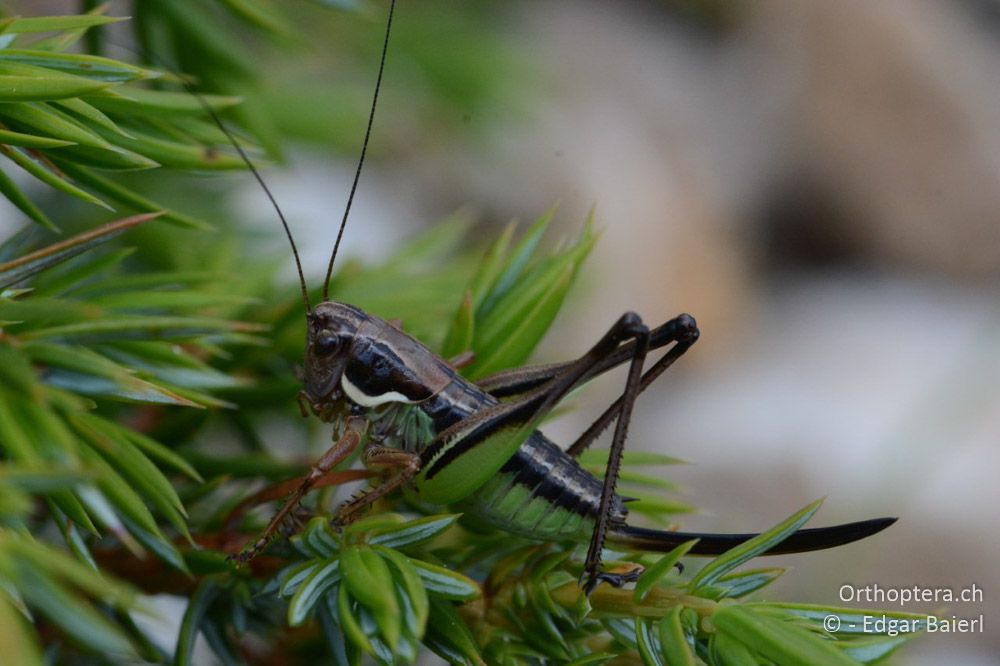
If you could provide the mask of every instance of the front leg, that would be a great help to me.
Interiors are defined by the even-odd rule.
[[[347,419],[344,433],[335,443],[311,468],[285,502],[275,514],[259,538],[248,548],[233,557],[240,566],[253,559],[267,544],[274,536],[282,523],[319,479],[330,472],[353,452],[361,442],[368,428],[368,421],[362,417],[350,415]]]
[[[381,484],[360,493],[343,504],[338,510],[332,522],[337,526],[347,525],[357,519],[361,510],[393,491],[414,477],[420,469],[420,459],[418,455],[370,442],[365,448],[362,459],[366,468],[375,471],[381,471],[389,476]]]

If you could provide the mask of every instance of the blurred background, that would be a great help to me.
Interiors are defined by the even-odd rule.
[[[763,530],[818,497],[827,497],[815,525],[886,515],[900,516],[898,525],[864,543],[782,561],[793,568],[767,595],[836,604],[841,586],[982,588],[979,604],[910,604],[902,610],[985,618],[982,633],[926,636],[895,657],[893,664],[1000,664],[1000,572],[993,561],[1000,551],[1000,450],[1000,59],[1000,2],[993,0],[846,2],[763,0],[420,2],[401,0],[372,147],[343,251],[375,261],[413,232],[465,207],[478,221],[477,236],[491,236],[512,218],[530,221],[557,202],[560,233],[574,236],[592,207],[603,235],[538,360],[555,361],[580,354],[627,308],[655,325],[683,311],[697,317],[703,339],[642,398],[632,423],[630,447],[674,454],[692,463],[668,470],[700,513],[684,518],[685,528],[714,531]],[[354,168],[375,68],[385,6],[375,3],[348,15],[288,2],[308,38],[291,49],[249,42],[259,55],[255,87],[229,86],[272,131],[270,149],[287,164],[265,172],[304,246],[308,274],[321,276]],[[241,225],[265,240],[261,256],[284,263],[287,251],[261,193],[246,176],[227,177]],[[573,409],[546,431],[568,443],[622,388],[617,375],[576,397]],[[76,9],[77,2],[9,3],[39,14]],[[13,208],[2,206],[3,225],[22,223]],[[111,14],[129,15],[134,3],[114,2]]]

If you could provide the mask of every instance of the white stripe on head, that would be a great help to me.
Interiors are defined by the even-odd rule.
[[[355,403],[364,407],[373,407],[387,403],[394,402],[400,402],[406,404],[415,404],[415,402],[397,391],[390,391],[384,394],[377,396],[370,396],[366,394],[349,380],[345,372],[341,377],[341,381],[342,387],[347,397]]]

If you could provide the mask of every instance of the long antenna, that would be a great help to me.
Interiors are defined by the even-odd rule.
[[[312,310],[308,295],[308,291],[298,250],[286,218],[271,190],[267,185],[258,170],[230,130],[226,128],[220,117],[202,96],[187,83],[183,76],[179,76],[180,81],[187,91],[193,95],[223,133],[240,156],[265,193],[280,220],[292,250],[299,280],[301,292],[306,314],[310,314]]]
[[[371,133],[376,108],[383,75],[395,4],[395,0],[391,0],[389,10],[381,56],[374,92],[361,152],[345,209],[331,256],[329,261],[325,278],[322,297],[324,301],[328,300],[329,288],[334,264],[346,226],[353,201],[358,185]]]
[[[217,113],[207,101],[188,81],[187,77],[172,68],[154,54],[143,50],[142,55],[151,60],[158,66],[170,72],[195,99],[223,133],[244,162],[266,195],[278,216],[291,247],[297,271],[305,311],[307,315],[311,312],[311,306],[308,295],[308,291],[298,250],[286,218],[277,201],[258,170],[231,131],[226,127]],[[118,44],[117,47],[136,53],[133,49]]]

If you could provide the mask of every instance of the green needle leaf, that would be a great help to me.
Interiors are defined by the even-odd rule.
[[[690,582],[689,589],[696,593],[700,587],[710,585],[737,567],[774,547],[797,530],[809,520],[822,504],[822,500],[817,500],[769,530],[731,549],[708,563]]]
[[[660,641],[666,662],[672,666],[693,666],[697,663],[684,631],[681,616],[684,607],[678,604],[665,616],[658,622],[658,629]]]
[[[210,606],[215,599],[219,592],[217,585],[211,578],[204,578],[199,583],[192,594],[183,617],[177,641],[173,664],[175,666],[191,666],[194,646],[202,622]]]
[[[451,358],[463,352],[471,350],[473,346],[475,322],[473,296],[470,288],[465,293],[442,345],[441,352],[442,357],[446,359]]]
[[[387,561],[396,574],[394,578],[406,595],[413,610],[416,626],[413,631],[414,635],[418,638],[423,635],[429,615],[429,599],[425,588],[417,571],[412,562],[399,552],[380,546],[374,546],[375,550]]]
[[[477,583],[468,577],[440,566],[409,558],[423,582],[428,592],[443,598],[461,601],[467,601],[479,597],[481,592]]]
[[[24,616],[9,603],[5,596],[0,596],[0,653],[12,663],[27,666],[42,666],[43,662],[32,635],[27,631]]]
[[[0,171],[0,192],[12,203],[25,214],[34,221],[52,231],[58,233],[59,229],[22,191],[1,169]]]
[[[697,543],[697,538],[681,544],[659,559],[655,564],[644,571],[637,582],[634,592],[634,598],[637,603],[641,603],[649,593],[673,568],[678,561]]]
[[[345,586],[354,598],[371,613],[390,649],[395,650],[401,636],[400,614],[390,571],[386,563],[378,554],[368,547],[348,546],[341,551],[341,562]]]
[[[667,666],[661,657],[661,653],[658,636],[654,633],[651,620],[640,618],[635,621],[636,636],[635,636],[639,653],[644,665],[649,666]]]
[[[77,145],[110,151],[114,150],[115,146],[79,122],[69,114],[48,104],[40,103],[24,103],[20,104],[6,104],[0,107],[0,116],[8,123],[22,130]]]
[[[132,209],[144,212],[161,212],[164,216],[164,220],[176,223],[182,226],[209,231],[215,228],[209,223],[176,211],[166,210],[160,204],[119,185],[113,181],[100,176],[89,169],[64,159],[56,159],[55,163],[62,171],[79,182],[110,199],[119,202]]]
[[[321,516],[317,516],[311,519],[301,534],[295,538],[294,542],[299,550],[310,556],[327,559],[335,557],[340,549],[340,538],[331,527],[328,519]]]
[[[155,77],[159,75],[154,71],[108,58],[92,55],[25,49],[2,49],[0,53],[0,63],[13,63],[29,65],[41,68],[46,68],[67,74],[114,83]]]
[[[460,518],[461,514],[445,514],[412,520],[402,525],[375,530],[373,536],[369,537],[368,542],[373,545],[379,545],[389,548],[399,549],[428,541],[449,528]]]
[[[780,620],[737,606],[724,606],[712,614],[712,623],[722,632],[728,634],[768,660],[781,664],[822,664],[832,666],[856,666],[858,662],[836,648],[832,643],[789,622]]]
[[[896,636],[874,636],[844,642],[838,645],[846,655],[863,663],[873,663],[881,660],[912,638],[912,635],[900,634]]]
[[[508,294],[527,267],[550,223],[555,211],[551,209],[532,225],[513,251],[513,255],[506,263],[503,270],[494,282],[488,293],[484,297],[477,315],[485,319],[487,314],[495,310],[498,302]],[[501,236],[499,249],[505,249],[504,236]]]
[[[498,280],[499,275],[505,266],[510,244],[517,226],[516,222],[511,222],[506,226],[501,234],[486,253],[482,260],[478,271],[472,281],[470,288],[473,298],[473,302],[476,307],[482,304],[487,292]]]
[[[35,608],[77,641],[100,653],[111,655],[128,656],[134,655],[131,645],[119,629],[85,601],[72,595],[64,588],[57,584],[38,567],[25,564],[19,567],[19,589],[30,607]]]
[[[375,655],[375,650],[362,628],[355,615],[350,595],[345,585],[339,585],[338,590],[338,617],[345,636],[353,643],[369,654]]]
[[[277,577],[281,582],[279,590],[279,596],[286,597],[294,596],[297,592],[300,586],[316,571],[320,568],[326,566],[327,562],[320,560],[309,560],[309,561],[288,567],[281,572]]]
[[[299,626],[306,620],[316,604],[326,592],[341,580],[342,575],[339,561],[335,560],[318,566],[314,566],[309,569],[309,574],[300,582],[296,582],[295,592],[290,602],[287,615],[289,626]]]
[[[16,102],[52,100],[75,97],[104,89],[112,84],[103,81],[53,74],[48,76],[0,74],[0,102]]]
[[[74,145],[74,142],[61,139],[22,133],[0,128],[0,143],[15,145],[27,148],[42,149],[55,148]]]
[[[14,34],[61,31],[94,27],[118,22],[126,19],[97,15],[70,15],[68,16],[31,17],[13,19],[4,27],[4,32]]]
[[[154,90],[132,87],[127,87],[104,91],[99,94],[88,96],[87,102],[103,111],[145,117],[154,111],[183,116],[203,116],[206,112],[200,101],[189,93]],[[214,111],[219,112],[237,105],[242,101],[240,97],[200,94],[201,100]]]
[[[772,583],[784,573],[785,569],[779,568],[767,568],[765,569],[756,569],[729,574],[720,578],[713,585],[699,587],[699,595],[714,599],[731,598],[738,598],[747,595]]]
[[[221,0],[231,11],[252,25],[262,30],[286,37],[292,37],[296,34],[293,28],[282,15],[265,4],[259,4],[250,0]]]
[[[845,636],[853,634],[872,635],[866,628],[866,618],[885,616],[889,619],[904,620],[910,623],[916,622],[919,626],[925,626],[927,616],[896,611],[830,607],[821,605],[774,602],[747,604],[758,611],[772,613],[780,617],[790,614],[797,618],[806,620],[818,631],[825,631],[824,620],[832,615],[836,615],[840,621],[838,636]]]
[[[76,235],[70,238],[23,256],[11,261],[0,263],[0,288],[15,284],[28,277],[86,251],[115,237],[132,228],[159,217],[163,213],[147,213],[122,219]]]
[[[7,157],[34,177],[57,190],[108,210],[114,210],[113,208],[97,197],[71,183],[63,177],[24,154],[20,148],[0,144],[0,153]]]
[[[616,655],[607,653],[597,653],[578,658],[566,664],[566,666],[599,666],[607,663],[614,659]]]
[[[710,640],[710,651],[716,662],[724,666],[757,666],[761,663],[753,654],[747,646],[728,634],[719,632]]]
[[[107,316],[102,319],[37,329],[23,335],[25,339],[57,338],[94,341],[158,339],[189,339],[214,333],[263,331],[265,326],[226,320],[176,316],[138,316],[121,315],[119,316]]]
[[[167,518],[181,534],[190,539],[186,523],[186,511],[174,487],[157,467],[136,447],[127,439],[120,436],[116,429],[108,426],[106,419],[86,413],[71,416],[70,421],[87,442],[102,454],[110,465],[130,481],[132,487],[141,493]]]
[[[431,649],[451,663],[485,666],[486,662],[482,658],[477,642],[468,627],[461,619],[450,602],[436,597],[431,597],[428,627],[424,642]]]

